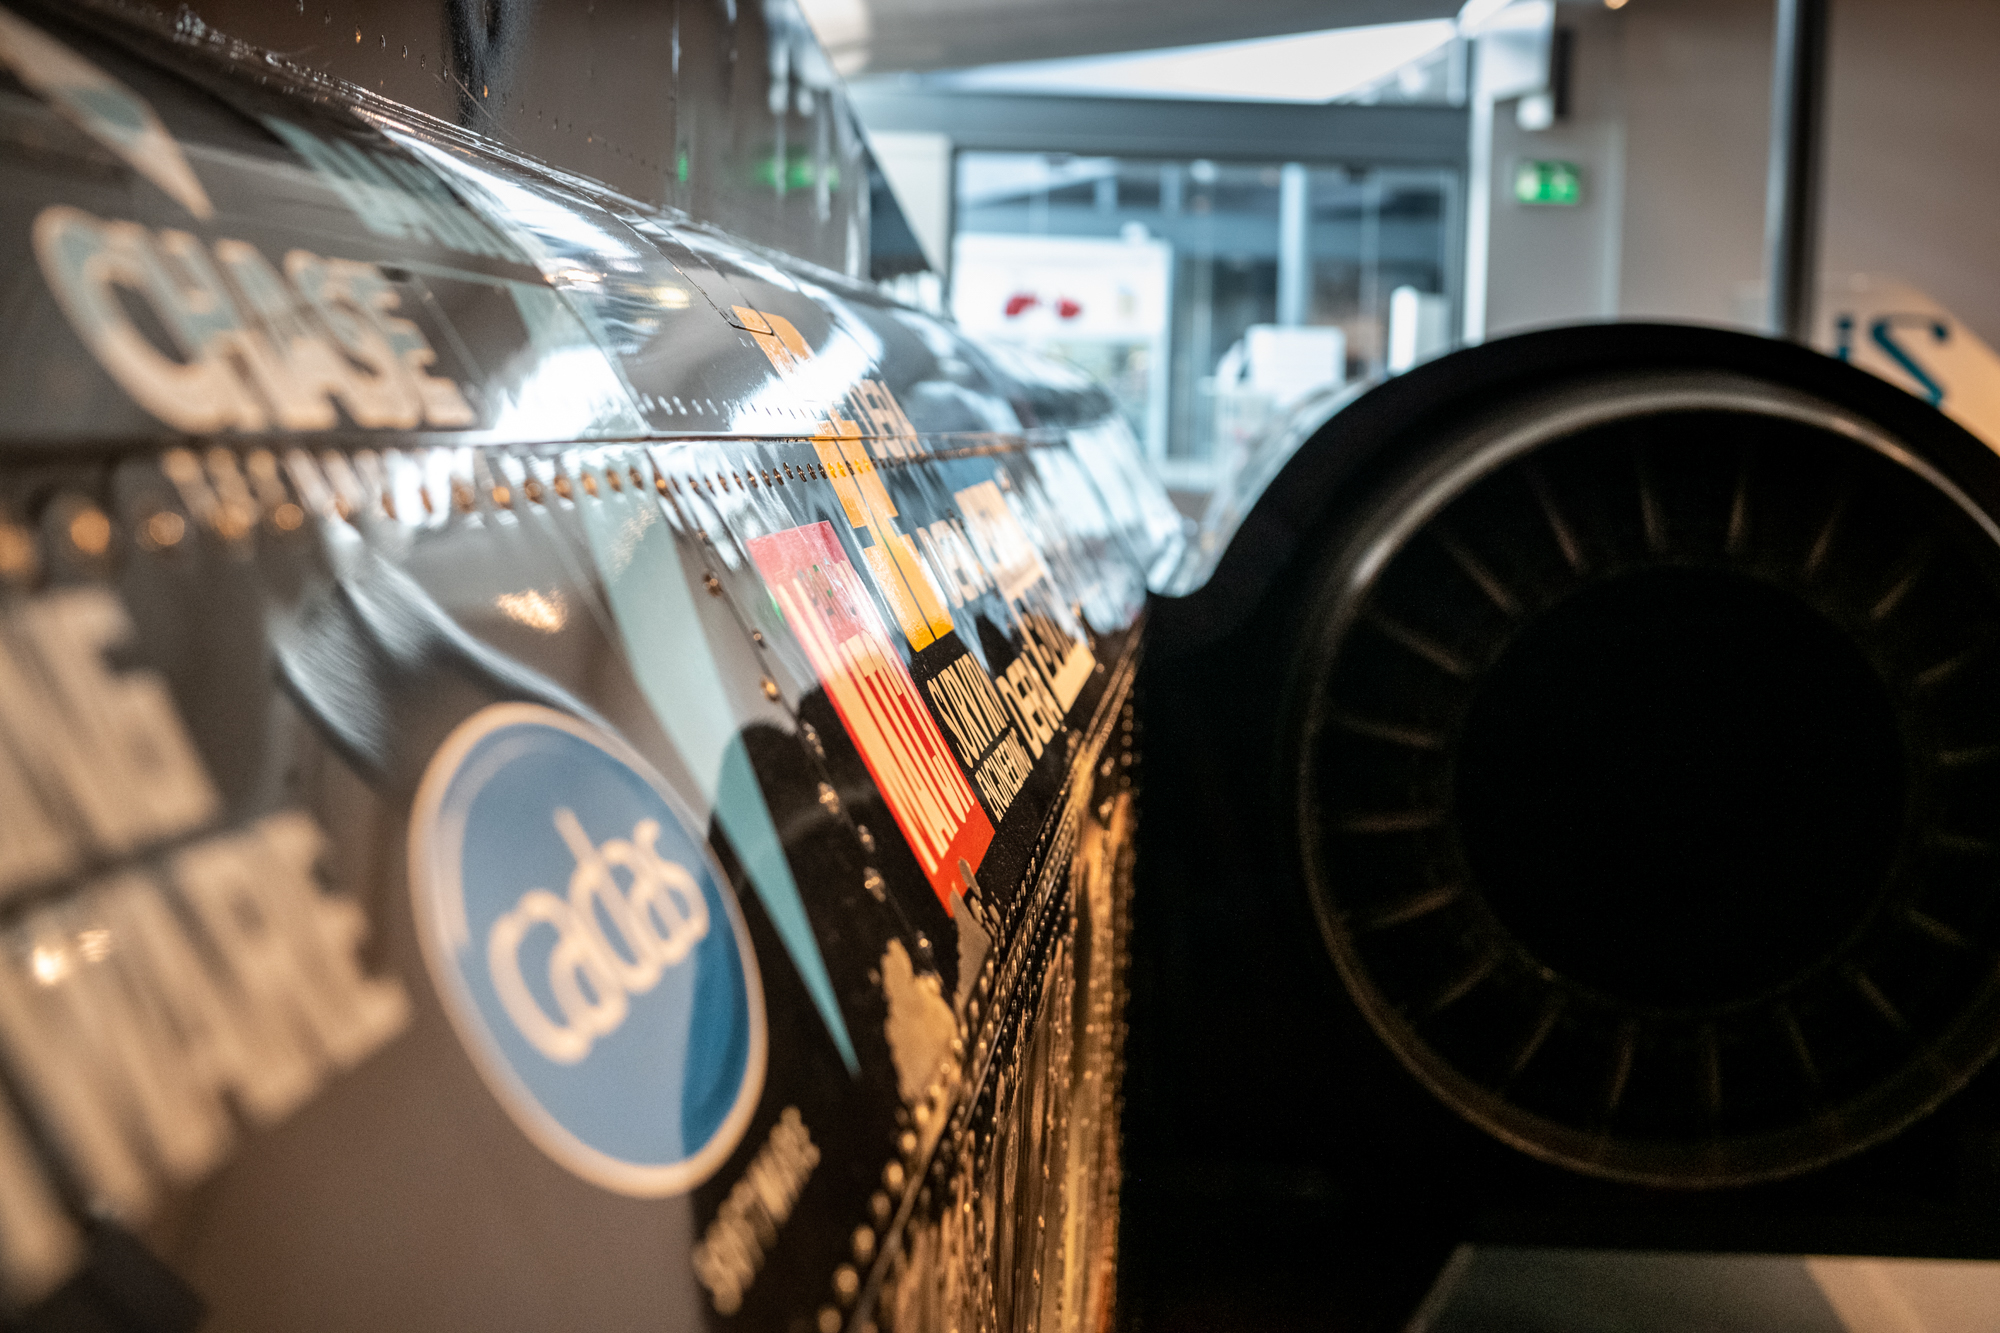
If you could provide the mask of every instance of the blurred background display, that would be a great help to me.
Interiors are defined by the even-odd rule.
[[[1109,384],[1163,479],[1178,489],[1205,490],[1238,464],[1277,414],[1313,392],[1385,372],[1395,347],[1411,362],[1446,345],[1448,227],[1455,184],[1446,171],[1276,163],[1090,158],[1053,154],[966,152],[957,156],[951,312],[970,333],[1054,352]]]

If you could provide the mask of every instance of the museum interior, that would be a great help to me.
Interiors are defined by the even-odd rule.
[[[0,1333],[623,1333],[2000,1333],[2000,352],[2000,4],[1992,0],[0,0]]]

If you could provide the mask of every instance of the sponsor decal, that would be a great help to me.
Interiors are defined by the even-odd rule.
[[[886,385],[862,378],[830,402],[813,378],[813,352],[794,325],[780,315],[739,306],[734,312],[785,380],[806,395],[822,418],[813,443],[848,522],[864,541],[860,549],[873,583],[914,653],[954,633],[953,611],[995,593],[1007,604],[1022,652],[996,677],[969,654],[959,656],[923,683],[930,708],[947,728],[952,752],[976,787],[990,826],[1006,815],[1097,663],[1073,616],[1057,603],[1048,568],[997,481],[983,482],[954,493],[963,519],[941,519],[905,534],[869,449],[880,459],[912,457],[920,452],[914,430]],[[953,859],[934,869],[927,848],[918,852],[949,912]]]
[[[395,978],[366,976],[355,955],[369,928],[354,900],[322,891],[316,877],[324,836],[306,813],[280,809],[241,827],[199,835],[221,812],[221,802],[160,675],[147,669],[114,669],[107,658],[131,633],[119,601],[104,588],[76,587],[13,604],[0,618],[0,889],[7,899],[53,888],[95,866],[96,874],[79,888],[36,907],[0,934],[0,1051],[22,1105],[93,1205],[134,1226],[147,1219],[163,1186],[188,1186],[222,1164],[236,1136],[236,1117],[268,1127],[303,1105],[333,1073],[359,1063],[404,1029],[408,995]],[[13,1301],[33,1300],[63,1280],[81,1255],[77,1236],[9,1104],[0,1104],[0,1286]]]
[[[500,260],[520,262],[523,257],[463,203],[425,166],[390,152],[360,147],[343,139],[321,137],[284,119],[268,116],[262,122],[301,157],[337,192],[371,233],[389,240],[434,245]]]
[[[34,247],[43,275],[81,340],[134,401],[168,425],[189,433],[327,429],[337,425],[336,404],[359,426],[403,429],[469,427],[477,418],[454,380],[429,373],[437,355],[418,325],[397,315],[401,295],[374,264],[290,250],[281,273],[253,245],[222,239],[211,248],[187,231],[149,229],[133,221],[104,221],[73,207],[58,205],[44,209],[33,224]],[[149,309],[173,340],[172,355],[146,335],[125,302],[129,299]]]
[[[595,501],[580,507],[594,562],[635,677],[730,845],[805,984],[849,1072],[859,1074],[859,1062],[783,844],[739,732],[738,710],[724,681],[724,667],[657,498],[640,487],[620,488],[615,463],[606,467],[608,486],[594,489]]]
[[[822,1155],[796,1107],[787,1106],[740,1180],[736,1181],[690,1256],[696,1277],[708,1289],[715,1310],[724,1316],[736,1314]]]
[[[160,676],[150,671],[113,672],[105,655],[126,639],[131,629],[121,605],[106,589],[85,587],[50,594],[10,607],[0,639],[0,726],[9,744],[0,747],[0,896],[73,873],[92,858],[117,856],[196,830],[217,814],[221,803]]]
[[[416,800],[410,835],[411,890],[422,951],[450,1018],[488,1086],[522,1131],[556,1162],[599,1187],[640,1198],[681,1194],[711,1176],[742,1136],[762,1087],[766,1054],[765,1015],[756,958],[734,897],[679,802],[628,746],[573,717],[531,704],[499,704],[484,709],[460,725],[431,760]]]
[[[993,825],[978,802],[878,617],[831,524],[820,522],[749,541],[750,553],[791,628],[798,638],[932,887],[949,911],[961,861],[977,866],[993,836]]]
[[[864,379],[837,402],[813,404],[815,414],[824,413],[812,441],[850,526],[870,539],[861,546],[863,561],[913,651],[920,651],[955,629],[944,598],[924,564],[914,539],[898,529],[899,511],[888,494],[867,447],[872,442],[879,457],[907,457],[917,453],[915,432],[888,389],[877,380]],[[810,346],[785,317],[740,306],[733,309],[783,378],[812,397],[811,377],[804,372],[812,356]],[[864,440],[862,421],[868,422],[873,438]]]
[[[970,654],[958,658],[925,682],[925,690],[994,819],[1003,818],[1095,668],[1095,657],[1070,616],[1057,605],[1046,565],[997,483],[989,481],[955,492],[965,523],[934,523],[926,530],[935,563],[952,574],[948,586],[961,585],[967,601],[989,589],[1006,601],[1021,651],[1003,671],[990,676]]]
[[[941,585],[952,607],[960,609],[993,589],[993,581],[974,552],[961,521],[954,519],[941,519],[915,530],[915,539],[941,579]]]
[[[997,818],[1003,817],[1029,776],[1046,738],[1043,729],[1027,730],[1036,747],[1031,752],[1023,737],[1023,728],[1017,724],[1025,711],[1008,703],[991,678],[968,653],[956,659],[925,683],[925,690],[949,731],[960,757],[970,771],[988,810]],[[1036,705],[1028,720],[1042,722],[1039,697],[1029,700]]]
[[[951,610],[997,592],[1011,611],[1023,652],[999,677],[991,676],[971,657],[959,657],[924,684],[931,706],[949,729],[953,751],[974,782],[992,822],[1003,818],[1097,664],[1073,617],[1056,604],[1048,568],[997,482],[987,481],[954,493],[964,520],[938,520],[907,535],[867,448],[883,459],[916,456],[917,436],[891,392],[876,379],[861,379],[836,401],[814,404],[825,416],[813,441],[850,526],[870,540],[860,548],[873,582],[914,653],[954,632]],[[774,313],[736,306],[735,313],[786,381],[810,394],[812,350],[793,324]],[[950,886],[933,878],[949,909]]]
[[[183,152],[145,100],[69,48],[5,10],[0,10],[0,60],[25,86],[46,100],[55,110],[199,218],[208,220],[215,212],[204,188],[190,167]]]
[[[1025,707],[1032,701],[1053,700],[1057,727],[1095,668],[1095,657],[1069,612],[1055,601],[1053,581],[1033,542],[996,482],[987,481],[954,493],[978,549],[1014,617],[1024,652],[996,684]]]
[[[1033,543],[1008,504],[996,481],[986,481],[956,492],[955,497],[980,546],[1002,597],[1011,602],[1018,601],[1038,582],[1048,577],[1048,571]]]

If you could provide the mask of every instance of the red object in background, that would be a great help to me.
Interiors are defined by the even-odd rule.
[[[1018,292],[1008,298],[1004,308],[1006,317],[1015,318],[1039,304],[1039,299],[1034,293]]]
[[[1055,311],[1062,320],[1071,320],[1076,318],[1082,313],[1083,307],[1078,301],[1069,297],[1061,297],[1056,304]]]

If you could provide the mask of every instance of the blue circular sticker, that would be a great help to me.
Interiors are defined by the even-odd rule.
[[[681,1193],[707,1179],[740,1139],[762,1087],[766,1041],[763,999],[754,953],[734,897],[684,809],[636,753],[603,732],[553,710],[525,703],[487,706],[457,728],[430,762],[416,798],[410,833],[411,888],[420,943],[446,1010],[484,1079],[520,1128],[550,1156],[581,1177],[610,1190],[647,1198]]]

